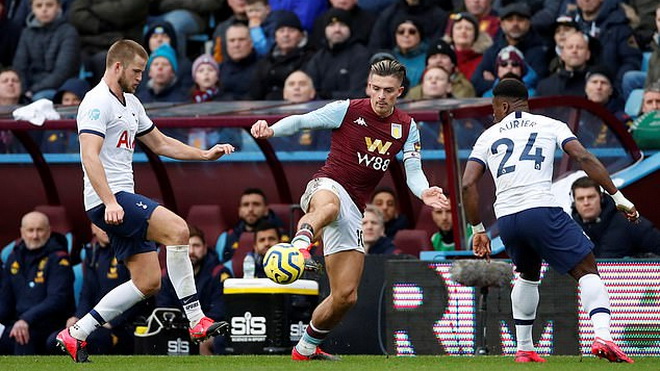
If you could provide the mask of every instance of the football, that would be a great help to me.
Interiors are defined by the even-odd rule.
[[[297,280],[303,274],[305,262],[303,254],[289,243],[280,243],[271,247],[264,256],[263,263],[264,270],[267,277],[276,283],[281,284],[289,284]]]

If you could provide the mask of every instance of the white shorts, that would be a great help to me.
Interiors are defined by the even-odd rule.
[[[323,243],[324,257],[341,251],[354,250],[365,253],[362,234],[362,214],[345,189],[337,182],[329,178],[313,178],[308,184],[305,191],[300,200],[301,206],[304,212],[307,212],[312,197],[318,190],[327,190],[332,192],[339,198],[340,204],[340,209],[337,219],[326,226],[323,231]]]

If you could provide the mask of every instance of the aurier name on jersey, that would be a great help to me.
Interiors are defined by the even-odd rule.
[[[485,131],[477,140],[468,160],[476,161],[489,168],[496,185],[495,213],[498,218],[532,208],[559,206],[551,191],[555,152],[557,148],[563,148],[567,142],[577,139],[565,123],[540,115],[536,115],[524,112],[513,112],[502,120]]]
[[[124,191],[134,193],[134,184],[132,163],[136,137],[147,133],[154,128],[154,124],[148,117],[144,108],[138,99],[132,94],[124,93],[125,105],[112,93],[105,82],[101,81],[98,85],[86,94],[78,109],[77,124],[79,135],[85,133],[97,135],[104,139],[99,157],[104,168],[109,187],[113,193]],[[87,173],[83,165],[84,179],[84,197],[85,209],[88,210],[102,203],[92,186]]]

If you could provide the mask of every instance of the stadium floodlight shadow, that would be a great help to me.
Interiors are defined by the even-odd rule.
[[[452,280],[464,286],[479,288],[479,324],[482,334],[481,345],[475,348],[475,355],[488,355],[489,351],[487,343],[487,328],[486,324],[487,312],[487,300],[490,287],[502,287],[509,284],[513,276],[513,272],[511,264],[500,261],[489,261],[478,259],[467,259],[454,261],[450,270]]]

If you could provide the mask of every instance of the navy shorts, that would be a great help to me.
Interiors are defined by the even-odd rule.
[[[123,261],[130,256],[151,251],[157,251],[155,243],[146,240],[148,226],[148,222],[153,212],[159,204],[156,202],[142,195],[122,191],[115,194],[117,200],[124,210],[124,218],[122,223],[118,225],[114,225],[106,224],[104,218],[105,208],[104,204],[99,205],[87,211],[87,215],[93,223],[105,231],[108,235],[116,256],[119,261]]]
[[[594,245],[575,221],[559,207],[540,207],[526,210],[499,218],[498,225],[501,237],[507,252],[515,265],[517,272],[536,273],[541,264],[541,259],[545,260],[549,265],[562,274],[569,272],[591,252]]]

